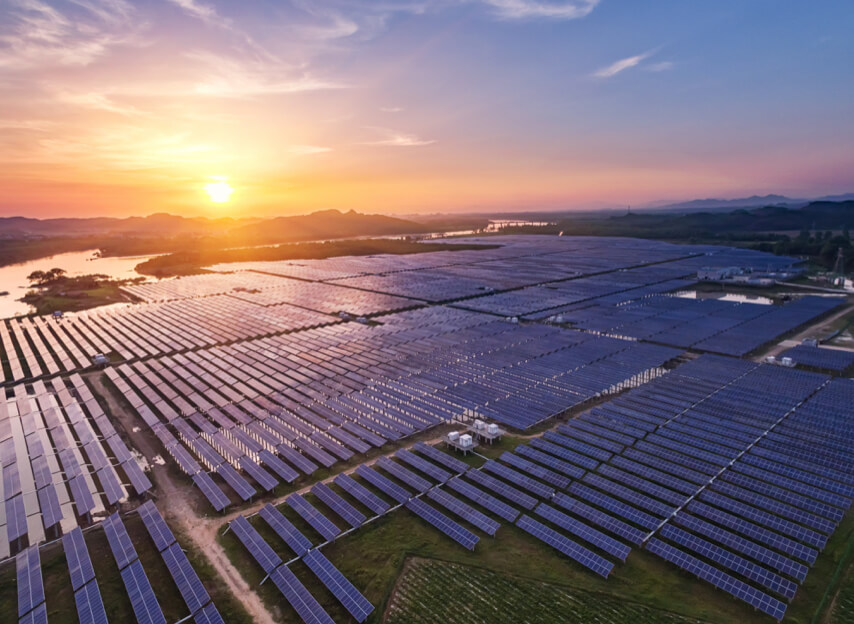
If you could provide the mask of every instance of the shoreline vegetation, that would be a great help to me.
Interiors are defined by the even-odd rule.
[[[54,268],[47,271],[35,271],[28,276],[31,289],[19,300],[32,306],[35,314],[44,315],[56,312],[68,312],[79,311],[110,304],[131,301],[134,299],[120,289],[123,285],[144,281],[142,277],[130,279],[117,280],[105,275],[96,274],[68,277],[62,268]]]
[[[410,239],[349,239],[336,241],[294,243],[275,246],[232,249],[213,248],[179,252],[155,257],[141,263],[135,267],[138,273],[160,278],[196,274],[207,272],[203,267],[221,263],[320,259],[343,256],[363,256],[379,254],[404,255],[437,251],[457,251],[477,249],[492,249],[501,245],[487,243],[481,244],[460,244],[433,242],[420,242]]]

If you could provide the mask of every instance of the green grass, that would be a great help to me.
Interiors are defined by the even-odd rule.
[[[841,589],[837,595],[828,620],[828,624],[854,624],[854,562],[849,567],[846,574],[843,578],[841,584]]]
[[[592,592],[577,592],[563,586],[531,580],[497,572],[428,559],[412,559],[407,564],[390,601],[386,623],[392,624],[444,622],[474,624],[515,624],[521,621],[532,624],[586,624],[590,622],[613,624],[687,624],[698,620],[671,614],[639,604]]]

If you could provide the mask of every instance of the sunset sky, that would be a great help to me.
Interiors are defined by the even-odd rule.
[[[854,3],[850,0],[317,0],[136,0],[0,0],[0,215],[52,216],[141,215],[162,211],[188,215],[284,215],[328,208],[390,213],[596,208],[602,205],[774,193],[805,197],[854,191]],[[220,201],[213,201],[206,188],[220,188]]]

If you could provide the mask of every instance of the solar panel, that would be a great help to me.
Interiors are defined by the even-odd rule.
[[[269,574],[275,569],[282,564],[281,559],[251,525],[246,518],[242,516],[238,516],[230,523],[229,527],[255,560],[262,568],[266,574]]]
[[[154,541],[158,551],[161,552],[167,548],[176,541],[175,537],[158,510],[152,501],[148,501],[141,506],[137,510],[148,532]]]
[[[82,531],[79,527],[75,527],[74,529],[62,537],[63,546],[70,575],[72,584],[72,589],[76,591],[95,577],[94,571]]]
[[[229,463],[223,463],[216,468],[216,472],[231,486],[243,501],[247,501],[254,496],[257,492]]]
[[[138,558],[137,553],[129,536],[118,514],[119,513],[115,513],[102,522],[111,549],[115,560],[120,570],[124,568]]]
[[[358,622],[363,622],[375,608],[319,550],[310,550],[302,559],[314,573]]]
[[[252,477],[261,488],[268,492],[274,489],[278,484],[278,480],[267,471],[247,456],[243,456],[238,459],[238,463],[242,469]]]
[[[427,492],[427,496],[464,520],[488,534],[494,536],[500,526],[500,524],[467,504],[450,495],[440,488],[434,488]]]
[[[721,566],[739,574],[780,595],[784,596],[789,599],[793,598],[797,590],[797,585],[793,582],[778,575],[723,548],[687,532],[668,523],[659,532],[660,536],[684,547]]]
[[[97,582],[92,581],[88,583],[84,586],[75,592],[74,597],[79,620],[80,624],[108,624],[108,622],[102,597]]]
[[[139,624],[166,624],[166,620],[158,603],[146,574],[140,562],[135,560],[121,571],[121,576],[130,600],[134,613]]]
[[[40,559],[38,546],[31,546],[16,555],[16,568],[18,603],[18,616],[21,617],[30,612],[44,602],[45,598]]]
[[[288,602],[306,624],[335,624],[333,620],[323,608],[301,583],[287,566],[280,566],[269,576]]]
[[[45,528],[50,528],[62,521],[64,517],[56,491],[53,484],[38,490],[37,495],[42,516],[42,520]]]
[[[131,458],[121,463],[122,468],[130,480],[132,486],[137,493],[140,494],[149,490],[154,486],[139,466],[135,460]]]
[[[500,460],[553,486],[560,489],[565,489],[571,483],[571,479],[556,473],[512,453],[506,451],[500,456]]]
[[[434,447],[420,441],[413,445],[412,449],[432,460],[444,466],[456,474],[462,473],[469,469],[468,464]]]
[[[283,539],[298,557],[302,555],[313,546],[311,541],[306,537],[284,516],[274,507],[268,503],[265,507],[260,510],[259,514],[270,526],[275,531],[279,537]]]
[[[433,486],[431,483],[415,474],[399,464],[384,456],[377,458],[376,465],[380,467],[387,472],[416,490],[423,493]]]
[[[434,508],[428,505],[419,499],[414,498],[406,503],[407,508],[426,521],[450,537],[469,550],[474,550],[475,545],[479,540],[478,536],[463,527]]]
[[[318,469],[318,465],[313,462],[300,453],[298,450],[285,444],[281,444],[276,447],[279,454],[292,465],[305,474],[310,475]]]
[[[126,497],[125,493],[122,488],[114,469],[110,467],[99,469],[96,473],[104,491],[108,504],[114,505]]]
[[[524,514],[517,520],[516,525],[523,530],[603,577],[607,578],[613,568],[613,563],[576,543],[550,528]]]
[[[485,474],[479,470],[472,470],[467,472],[465,476],[481,486],[485,487],[517,505],[530,510],[536,506],[537,500],[527,494],[518,490],[495,478]]]
[[[395,453],[395,457],[415,468],[439,483],[444,483],[453,476],[451,473],[420,457],[405,449],[401,449]]]
[[[195,613],[211,600],[201,581],[178,543],[174,543],[161,553],[166,566],[175,582],[191,614]]]
[[[284,481],[290,483],[299,478],[299,473],[292,468],[278,457],[266,449],[263,449],[258,452],[258,456],[261,461]]]
[[[674,518],[674,522],[696,533],[707,537],[749,557],[767,565],[781,573],[803,582],[808,572],[808,567],[765,547],[699,518],[683,512],[678,514]]]
[[[596,460],[556,444],[547,441],[541,438],[534,438],[528,443],[533,447],[568,462],[579,466],[589,470],[593,470],[597,468],[600,463]]]
[[[365,465],[361,465],[356,468],[355,473],[372,485],[376,487],[399,503],[404,503],[412,496],[408,492],[371,468]]]
[[[510,522],[514,522],[520,512],[509,505],[469,483],[456,476],[448,482],[446,486],[465,496],[472,501],[491,512]]]
[[[332,540],[341,533],[341,529],[337,526],[299,494],[295,493],[288,496],[286,499],[287,504],[299,514],[304,519],[321,535],[327,540]]]
[[[637,525],[651,530],[657,528],[660,523],[659,519],[645,512],[639,510],[608,495],[588,487],[579,482],[575,482],[570,486],[569,491],[573,494],[605,510],[615,514]]]
[[[575,514],[636,545],[641,545],[646,537],[646,533],[608,514],[565,494],[559,493],[552,500],[557,505]]]
[[[88,514],[95,508],[95,502],[83,475],[79,475],[67,481],[71,491],[75,506],[77,510],[77,514],[81,516]]]
[[[631,551],[629,547],[591,527],[542,502],[535,510],[536,514],[594,546],[624,561]]]
[[[204,472],[197,472],[192,478],[195,485],[199,488],[217,512],[225,509],[230,503],[229,499],[212,479],[208,473]]]
[[[390,505],[376,496],[353,479],[349,475],[343,474],[339,474],[333,480],[334,483],[343,489],[375,514],[380,515],[384,513],[390,509]]]
[[[194,620],[195,624],[225,624],[224,620],[213,603],[211,602],[194,616]]]
[[[778,620],[782,620],[786,610],[786,604],[770,596],[694,557],[668,544],[657,538],[651,538],[647,544],[648,550],[683,569],[710,583]]]
[[[585,474],[585,470],[581,468],[526,445],[519,445],[514,449],[514,453],[525,457],[531,460],[548,467],[551,469],[574,479],[579,479]]]
[[[46,605],[43,603],[18,620],[18,624],[48,624]]]
[[[311,492],[319,499],[329,507],[352,527],[358,527],[367,519],[364,515],[330,488],[324,482],[318,482],[312,487]]]

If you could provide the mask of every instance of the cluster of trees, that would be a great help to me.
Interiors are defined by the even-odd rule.
[[[809,230],[802,230],[796,238],[792,239],[786,237],[774,243],[759,243],[753,247],[758,250],[772,252],[779,255],[806,256],[827,269],[833,268],[840,248],[844,257],[845,271],[854,268],[854,254],[852,254],[852,244],[849,231],[846,227],[841,234],[835,235],[830,231],[821,232],[817,231],[811,234]]]
[[[27,278],[31,285],[38,286],[45,286],[56,282],[64,278],[66,274],[66,271],[60,268],[53,268],[47,271],[33,271]]]

